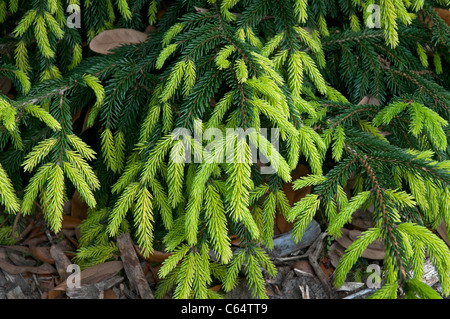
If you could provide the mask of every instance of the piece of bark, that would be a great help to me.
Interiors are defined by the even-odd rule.
[[[125,297],[122,299],[138,299],[138,298],[126,285],[122,284],[119,285],[122,295]]]
[[[66,280],[68,276],[67,270],[68,266],[72,264],[70,260],[69,259],[60,248],[56,245],[52,245],[50,249],[50,252],[51,256],[55,262],[55,264],[57,271],[59,275],[59,282],[62,282]]]
[[[125,278],[116,276],[115,277],[107,279],[101,282],[93,284],[85,285],[80,286],[82,287],[76,288],[66,288],[66,295],[71,299],[105,299],[105,290],[109,290],[111,288],[115,285],[120,283]]]
[[[6,291],[5,287],[7,282],[5,277],[2,271],[0,271],[0,300],[8,298],[6,296]]]
[[[85,285],[79,288],[67,288],[66,293],[66,294],[69,298],[70,299],[103,299],[104,290],[99,287],[95,284],[90,284],[92,285]]]
[[[13,251],[9,252],[7,254],[10,260],[17,266],[34,266],[36,265],[36,261],[32,259],[27,259],[20,254],[20,253]]]
[[[151,290],[148,282],[145,277],[144,273],[135,250],[134,245],[130,236],[127,232],[117,238],[117,243],[120,251],[121,257],[127,277],[131,284],[133,289],[134,289],[138,292],[142,299],[154,299],[154,296]]]
[[[55,272],[54,268],[50,265],[46,263],[43,264],[38,267],[26,266],[17,266],[11,263],[4,248],[0,248],[0,269],[1,269],[12,275],[19,275],[24,273],[47,274],[51,274]]]
[[[432,286],[439,281],[439,275],[437,271],[432,263],[430,259],[426,259],[424,263],[423,270],[424,268],[424,274],[422,280],[425,283],[430,286]]]
[[[33,285],[29,282],[33,279],[29,279],[31,278],[26,279],[20,274],[11,274],[4,270],[1,270],[0,273],[2,273],[6,282],[3,286],[5,288],[5,292],[8,292],[15,289],[18,285],[19,286],[21,291],[24,295],[29,297],[29,299],[35,299],[39,298],[37,292],[33,289]]]
[[[23,266],[17,266],[6,261],[2,260],[0,260],[0,269],[4,270],[9,273],[14,275],[25,274],[23,273],[44,274],[51,274],[55,273],[55,269],[49,264],[45,263],[37,267]]]
[[[364,286],[365,284],[361,282],[344,282],[342,285],[337,291],[342,291],[351,292],[356,290]]]
[[[297,244],[292,237],[292,230],[288,232],[282,234],[278,236],[275,236],[273,241],[274,247],[272,251],[271,250],[271,255],[276,258],[283,257],[287,256],[295,252],[305,248],[311,245],[316,239],[319,235],[321,230],[319,224],[313,219],[308,225],[301,240]]]
[[[7,299],[18,299],[22,300],[24,299],[28,299],[26,295],[23,293],[21,288],[19,287],[21,286],[16,286],[15,288],[7,292],[6,295]]]

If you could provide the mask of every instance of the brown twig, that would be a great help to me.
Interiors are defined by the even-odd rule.
[[[323,271],[320,267],[317,261],[321,252],[323,248],[323,239],[327,233],[325,232],[318,237],[308,250],[308,253],[311,249],[311,252],[308,257],[309,262],[326,291],[330,299],[334,297],[335,293],[327,277]]]
[[[15,217],[11,233],[11,236],[17,241],[21,240],[18,238],[20,237],[16,237],[15,234],[18,224],[18,222],[22,213],[22,211],[19,211],[16,215],[16,217]]]

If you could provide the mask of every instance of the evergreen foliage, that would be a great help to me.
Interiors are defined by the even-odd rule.
[[[407,298],[439,298],[422,281],[424,256],[429,255],[439,274],[443,296],[450,293],[450,251],[444,242],[431,231],[445,221],[450,236],[450,153],[448,120],[450,116],[450,29],[432,7],[449,8],[449,0],[318,1],[314,0],[182,0],[171,2],[162,18],[156,17],[161,0],[0,0],[0,76],[10,77],[16,89],[14,99],[0,93],[0,201],[9,217],[20,212],[31,215],[38,204],[51,231],[60,231],[64,202],[76,189],[90,208],[88,217],[81,226],[82,236],[76,262],[85,267],[105,261],[119,252],[114,239],[123,232],[131,232],[144,257],[159,248],[171,253],[158,272],[162,279],[155,296],[162,297],[171,290],[175,298],[217,298],[221,295],[208,289],[214,282],[221,282],[226,293],[237,286],[240,272],[247,278],[251,292],[259,298],[266,298],[264,275],[275,276],[277,271],[266,250],[273,248],[273,227],[276,210],[294,223],[293,238],[300,241],[309,222],[322,211],[329,236],[336,238],[357,209],[373,204],[375,226],[365,232],[347,250],[336,269],[335,286],[340,286],[368,245],[377,239],[385,240],[384,285],[371,298],[397,298],[401,286]],[[149,23],[157,26],[145,43],[122,46],[109,55],[95,55],[83,45],[102,31],[118,27],[144,30]],[[290,208],[282,184],[291,181],[296,189],[312,186],[312,192]],[[82,11],[82,28],[68,27],[66,9],[70,5]],[[292,181],[291,172],[300,163],[310,166],[311,175]],[[87,115],[87,133],[72,118],[78,110]],[[373,4],[379,6],[380,27],[370,27]],[[9,243],[10,225],[0,228],[0,243]],[[351,178],[357,178],[351,199],[343,189]],[[262,174],[261,163],[268,159],[275,170],[270,174]],[[230,235],[238,235],[241,249],[231,251]],[[226,135],[227,129],[238,129],[248,136]],[[251,159],[255,146],[262,155],[257,163]],[[366,96],[375,97],[380,103],[367,103]],[[279,134],[279,149],[270,142]],[[259,129],[266,128],[270,134],[264,136]]]

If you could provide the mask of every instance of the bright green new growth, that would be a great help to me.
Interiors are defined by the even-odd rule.
[[[270,255],[277,212],[293,223],[292,239],[300,242],[310,221],[320,214],[322,231],[336,239],[357,210],[374,205],[373,225],[347,249],[336,270],[334,285],[341,286],[367,246],[376,240],[385,241],[385,258],[382,265],[384,284],[370,298],[432,298],[441,297],[422,282],[424,260],[429,257],[438,272],[443,295],[450,294],[450,253],[447,245],[431,231],[445,222],[450,236],[449,65],[449,28],[432,7],[448,7],[448,1],[398,0],[363,1],[273,0],[174,1],[160,18],[160,0],[51,1],[0,0],[0,30],[13,36],[0,41],[0,75],[12,79],[15,89],[13,96],[0,94],[0,203],[8,214],[30,215],[40,208],[51,231],[60,231],[64,203],[76,190],[91,209],[81,226],[80,247],[74,260],[84,268],[109,260],[119,254],[115,239],[124,232],[130,232],[144,257],[149,257],[156,249],[171,253],[160,268],[156,297],[161,298],[168,294],[176,298],[219,298],[236,287],[243,276],[254,297],[267,298],[264,277],[277,275]],[[146,29],[148,21],[156,27],[145,43],[117,48],[113,54],[90,56],[81,39],[91,40],[102,31],[115,28]],[[82,6],[83,28],[68,28],[64,10],[70,3]],[[291,206],[282,185],[292,182],[294,191],[310,187],[311,192]],[[381,28],[368,26],[372,3],[379,6]],[[0,229],[0,243],[13,243],[9,224]],[[292,174],[299,164],[307,166],[311,174],[293,180]],[[239,248],[231,249],[232,235],[239,241]],[[220,293],[208,289],[219,282],[222,286]]]

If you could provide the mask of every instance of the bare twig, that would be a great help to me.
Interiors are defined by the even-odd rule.
[[[287,257],[280,257],[276,258],[276,261],[282,262],[291,261],[304,258],[308,258],[309,257],[309,253],[307,251],[307,253],[300,255],[293,256]]]
[[[310,264],[314,270],[318,278],[327,292],[329,298],[334,297],[335,293],[328,279],[323,271],[320,267],[317,261],[322,250],[323,246],[323,239],[327,233],[322,233],[310,247],[307,252],[307,254],[309,253],[308,259]]]

